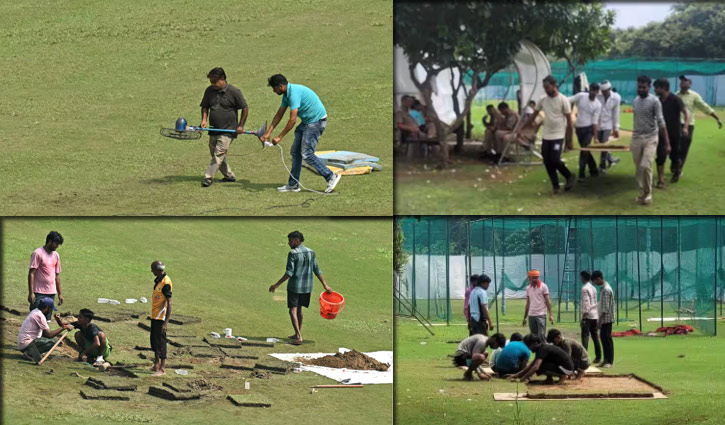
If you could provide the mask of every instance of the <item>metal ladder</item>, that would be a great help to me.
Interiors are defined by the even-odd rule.
[[[571,216],[568,220],[565,250],[564,268],[559,286],[557,322],[561,321],[561,304],[563,295],[565,306],[565,310],[569,312],[569,301],[573,300],[574,316],[576,319],[578,306],[578,293],[577,284],[579,273],[579,264],[577,228],[571,226],[574,220]]]
[[[418,311],[408,300],[401,296],[398,286],[394,284],[394,301],[399,303],[398,314],[401,314],[400,307],[402,307],[409,312],[411,316],[415,318],[431,335],[435,335],[432,329],[432,325],[426,318],[421,315]]]

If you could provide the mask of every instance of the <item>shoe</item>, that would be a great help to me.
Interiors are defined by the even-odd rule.
[[[209,187],[212,183],[213,182],[212,179],[205,178],[202,182],[201,185],[203,187]]]
[[[573,174],[571,174],[569,178],[568,177],[567,182],[564,189],[565,191],[569,191],[572,187],[573,188],[576,182],[576,176]]]
[[[333,191],[340,180],[342,176],[338,174],[334,174],[332,179],[328,181],[327,187],[324,192],[329,193]]]
[[[677,172],[673,174],[671,180],[672,183],[676,183],[678,182],[681,175],[681,173],[679,172]]]
[[[590,170],[590,176],[593,177],[598,177],[599,175],[599,171],[597,171],[591,172]]]
[[[281,192],[300,192],[300,189],[299,185],[291,186],[290,186],[286,184],[285,185],[277,188],[278,191]]]
[[[224,178],[219,181],[222,182],[235,182],[237,180],[235,176],[230,177],[226,177],[226,175]]]
[[[554,187],[553,192],[552,194],[554,195],[558,195],[560,193],[560,189],[559,188],[555,188]]]
[[[665,189],[665,182],[663,181],[658,181],[655,187],[659,189]]]
[[[600,366],[600,367],[604,369],[612,368],[613,366],[613,364],[609,363],[607,363]]]
[[[593,365],[597,364],[598,363],[602,363],[602,359],[600,358],[598,358],[594,360],[592,364]]]
[[[585,177],[580,177],[577,179],[577,183],[584,183],[585,181]]]
[[[612,157],[612,158],[608,160],[609,167],[610,167],[619,163],[620,159],[621,158],[616,157]]]
[[[653,195],[649,194],[647,196],[642,199],[642,205],[650,205],[652,202],[652,196]]]
[[[605,168],[600,168],[599,170],[599,174],[602,175],[607,175],[607,169]]]

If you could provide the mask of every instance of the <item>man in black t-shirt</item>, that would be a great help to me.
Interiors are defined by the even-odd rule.
[[[210,186],[217,171],[221,172],[224,176],[221,182],[235,182],[236,178],[227,161],[227,151],[236,135],[243,132],[248,113],[248,106],[240,89],[227,83],[225,71],[221,68],[214,68],[207,75],[211,84],[205,91],[200,105],[202,109],[202,116],[201,127],[206,127],[208,122],[213,128],[231,130],[235,130],[237,133],[209,131],[209,149],[211,156],[211,161],[205,173],[205,177],[202,183],[202,187]],[[238,118],[238,110],[241,110],[241,117]]]
[[[669,91],[670,86],[668,80],[664,78],[659,78],[654,83],[655,93],[659,96],[671,148],[670,157],[671,165],[670,169],[673,175],[677,174],[681,171],[682,161],[681,137],[682,129],[680,115],[684,114],[685,120],[685,124],[684,128],[688,128],[690,117],[688,112],[681,98],[675,94]],[[665,143],[659,139],[656,160],[658,176],[657,188],[665,188],[664,167],[666,160]]]
[[[518,380],[522,382],[528,382],[529,378],[535,373],[538,375],[546,375],[546,379],[543,384],[554,384],[553,375],[559,378],[559,384],[566,377],[574,377],[574,365],[569,355],[565,351],[558,347],[550,344],[545,344],[538,335],[529,334],[524,337],[524,342],[531,351],[536,354],[535,360],[524,369],[517,374],[507,375],[510,380]]]
[[[77,321],[67,324],[63,324],[58,313],[55,316],[57,322],[63,329],[77,329],[80,331],[75,334],[75,340],[79,348],[78,362],[85,359],[89,363],[100,364],[106,361],[112,350],[112,348],[103,330],[95,324],[90,322],[93,320],[94,314],[90,309],[81,309]]]

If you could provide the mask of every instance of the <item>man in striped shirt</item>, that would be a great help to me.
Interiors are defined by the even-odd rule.
[[[719,129],[722,129],[722,123],[720,119],[715,113],[713,109],[705,102],[699,94],[691,90],[692,81],[684,75],[680,75],[680,91],[678,94],[682,100],[690,115],[689,125],[686,121],[682,121],[682,130],[680,156],[680,170],[673,175],[672,180],[673,184],[678,181],[682,173],[682,168],[685,162],[693,136],[694,131],[695,119],[694,109],[696,108],[708,115],[713,117],[717,121]]]
[[[658,146],[658,133],[665,144],[665,154],[669,154],[671,150],[662,110],[662,106],[658,98],[650,93],[651,79],[645,75],[640,75],[637,80],[637,89],[638,95],[634,101],[634,121],[632,137],[630,148],[632,153],[636,169],[636,176],[639,188],[639,196],[634,200],[641,205],[649,205],[652,201],[652,176],[653,172],[652,163]]]
[[[614,320],[614,298],[613,291],[610,285],[604,280],[602,272],[597,270],[592,273],[592,280],[596,285],[601,287],[600,300],[598,311],[599,315],[598,322],[598,326],[600,329],[604,359],[600,365],[603,368],[612,368],[614,359],[614,349],[613,340],[611,335],[612,327]]]
[[[315,252],[303,245],[304,237],[302,233],[297,230],[288,234],[288,245],[291,249],[288,255],[286,271],[282,278],[268,288],[272,294],[282,283],[289,281],[287,285],[287,303],[291,320],[295,334],[288,337],[293,345],[302,345],[301,331],[303,318],[302,307],[308,308],[313,288],[313,275],[317,277],[328,294],[333,292],[326,282],[318,265]]]

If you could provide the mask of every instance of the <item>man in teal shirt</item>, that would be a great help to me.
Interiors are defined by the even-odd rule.
[[[287,287],[287,300],[290,316],[295,333],[288,338],[292,340],[291,344],[298,345],[302,344],[301,330],[303,318],[302,307],[309,307],[310,298],[313,287],[313,274],[318,277],[326,292],[331,293],[332,289],[327,285],[317,262],[314,251],[302,245],[304,238],[303,234],[297,230],[288,234],[288,244],[291,249],[288,255],[286,271],[282,278],[276,283],[270,286],[269,291],[273,293],[282,283],[289,280]]]
[[[291,174],[287,184],[278,188],[279,192],[300,192],[300,176],[303,159],[319,173],[328,182],[324,193],[330,193],[335,188],[341,177],[327,168],[315,154],[315,150],[320,138],[326,127],[327,121],[327,113],[324,106],[315,92],[303,85],[288,83],[287,79],[281,74],[276,74],[269,78],[268,84],[276,94],[282,96],[281,105],[266,132],[261,139],[264,142],[270,140],[272,132],[279,123],[288,107],[290,108],[290,119],[282,131],[275,138],[271,139],[274,145],[278,144],[281,140],[294,126],[298,117],[302,120],[295,130],[295,137],[291,148],[292,164]]]

